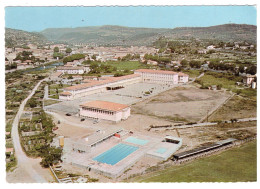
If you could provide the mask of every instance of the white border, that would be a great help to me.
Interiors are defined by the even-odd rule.
[[[67,188],[76,187],[80,187],[84,188],[89,187],[100,187],[105,188],[110,187],[117,188],[121,188],[150,187],[154,188],[163,187],[179,187],[183,188],[198,187],[201,189],[216,188],[221,188],[225,187],[230,188],[230,187],[241,188],[259,188],[259,182],[255,183],[205,183],[179,184],[181,183],[156,184],[152,183],[148,184],[73,184],[59,185],[33,184],[7,184],[5,180],[5,164],[2,162],[5,162],[4,151],[5,150],[4,143],[5,123],[4,117],[5,113],[5,95],[3,91],[5,91],[4,78],[4,25],[4,7],[7,6],[79,6],[119,6],[127,6],[131,5],[135,6],[140,5],[203,5],[254,5],[258,6],[258,1],[254,0],[218,0],[220,1],[212,0],[204,0],[196,1],[188,0],[176,1],[162,0],[158,1],[154,0],[131,0],[126,1],[120,0],[94,0],[90,1],[82,0],[56,0],[58,1],[50,0],[41,1],[23,0],[1,0],[0,3],[1,8],[0,13],[0,25],[1,23],[0,32],[1,36],[0,41],[1,46],[0,47],[1,67],[0,72],[1,70],[0,78],[2,82],[0,86],[1,96],[0,100],[1,110],[0,109],[1,117],[1,142],[1,153],[0,158],[1,171],[0,175],[1,183],[1,188],[20,187],[32,188],[39,187],[43,188],[48,187],[63,187]],[[257,14],[257,21],[259,21],[259,14]],[[259,181],[259,179],[259,168],[257,177]],[[258,142],[258,152],[259,150],[259,140]],[[257,32],[257,36],[259,36],[259,32]],[[257,39],[258,45],[259,43],[259,39]],[[259,62],[259,57],[257,59]]]

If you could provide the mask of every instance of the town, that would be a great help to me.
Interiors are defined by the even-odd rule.
[[[256,158],[255,152],[257,129],[256,125],[257,89],[257,46],[254,38],[218,39],[208,39],[183,36],[182,38],[171,38],[168,32],[156,34],[150,44],[137,45],[128,41],[120,41],[116,44],[95,41],[69,42],[58,41],[47,39],[48,33],[41,34],[6,28],[5,48],[6,122],[6,169],[8,182],[48,182],[71,183],[104,182],[175,182],[186,181],[182,174],[173,178],[171,171],[178,173],[177,167],[181,169],[184,165],[191,165],[195,171],[204,164],[216,162],[212,167],[228,161],[224,158],[234,158],[233,163],[246,166],[253,170],[254,166],[246,164],[247,160],[231,155],[249,152],[245,158]],[[204,27],[205,32],[224,27],[235,33],[237,27],[244,31],[251,31],[256,38],[256,26],[250,25],[227,24],[218,26]],[[213,181],[218,182],[256,181],[256,176],[246,175],[237,176],[237,180],[231,180],[226,174]],[[167,171],[156,175],[155,171]],[[201,182],[211,180],[191,180]],[[216,154],[224,157],[218,159]],[[210,172],[209,166],[205,172]],[[116,25],[113,31],[118,29]]]

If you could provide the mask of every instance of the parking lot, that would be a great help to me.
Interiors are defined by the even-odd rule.
[[[149,97],[153,96],[159,93],[169,89],[173,87],[171,86],[161,85],[157,84],[141,83],[137,83],[128,86],[124,88],[113,91],[108,91],[104,93],[93,94],[91,95],[70,101],[65,101],[51,105],[45,107],[48,111],[61,112],[66,113],[70,113],[74,114],[78,113],[79,105],[84,103],[88,101],[100,100],[113,102],[118,103],[131,105]],[[151,94],[146,94],[146,93],[150,93]]]

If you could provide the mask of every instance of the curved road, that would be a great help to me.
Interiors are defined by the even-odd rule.
[[[19,120],[21,116],[25,106],[28,100],[32,97],[39,86],[44,79],[40,81],[39,81],[30,94],[21,104],[13,122],[11,135],[12,135],[13,144],[15,151],[15,155],[17,159],[17,169],[13,172],[17,172],[24,173],[25,177],[26,178],[18,178],[18,180],[22,180],[22,182],[36,182],[38,183],[49,182],[38,172],[42,172],[42,168],[39,163],[39,159],[28,158],[22,148],[20,141],[18,130],[18,128]],[[12,174],[13,173],[9,174],[12,175]]]

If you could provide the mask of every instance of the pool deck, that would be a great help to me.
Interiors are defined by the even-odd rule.
[[[120,176],[126,170],[135,164],[139,160],[146,155],[147,151],[152,150],[153,147],[158,144],[162,141],[162,137],[156,137],[144,136],[140,134],[135,134],[133,137],[144,140],[148,140],[148,143],[144,145],[132,144],[123,141],[127,138],[132,135],[128,135],[120,139],[114,137],[104,142],[93,148],[90,153],[79,153],[74,151],[68,150],[65,152],[62,158],[65,163],[69,163],[76,166],[87,169],[103,175],[108,177],[115,178]],[[138,147],[138,149],[114,165],[111,165],[92,160],[97,156],[105,152],[118,144],[121,143]]]

